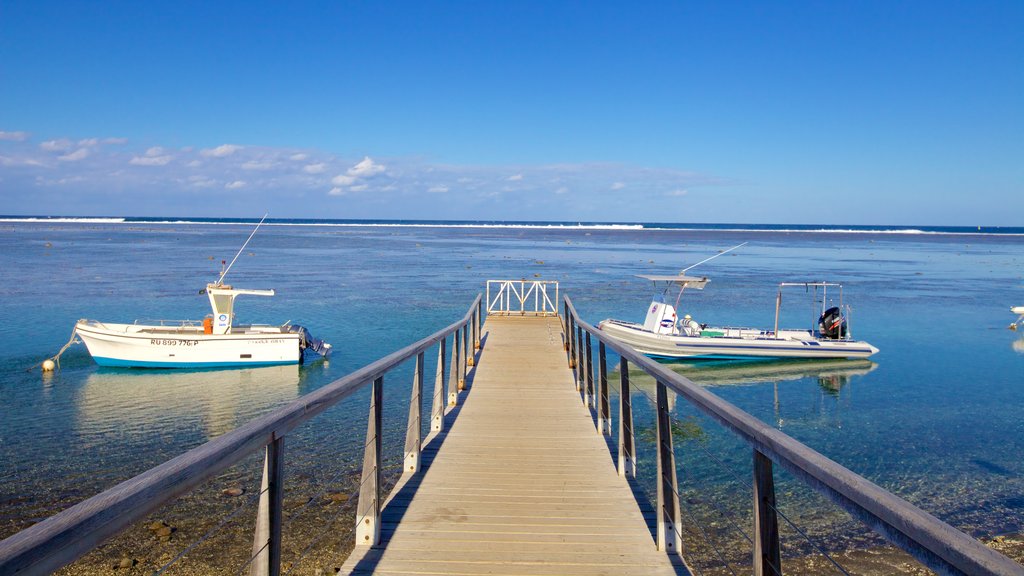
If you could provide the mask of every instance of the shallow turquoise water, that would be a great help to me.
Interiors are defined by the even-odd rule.
[[[61,371],[48,378],[27,369],[59,350],[79,317],[119,322],[143,318],[203,318],[209,305],[197,291],[216,277],[222,259],[229,260],[250,231],[249,226],[198,224],[8,224],[0,229],[0,485],[0,537],[129,477],[331,381],[460,317],[488,278],[557,279],[583,316],[594,323],[606,317],[641,320],[653,288],[633,273],[670,273],[745,240],[749,245],[694,270],[713,279],[705,291],[687,294],[688,312],[704,323],[770,326],[778,281],[828,280],[843,281],[855,335],[882,349],[867,366],[678,368],[694,380],[837,461],[972,534],[983,536],[1024,529],[1024,350],[1020,333],[1008,331],[1010,305],[1024,305],[1024,240],[1017,236],[741,232],[735,231],[489,229],[274,226],[262,228],[228,276],[234,286],[277,289],[277,297],[239,299],[239,320],[274,323],[293,320],[336,346],[332,359],[297,367],[189,372],[98,369],[80,344],[63,355]],[[365,423],[364,399],[358,396],[328,416],[339,456],[358,466]],[[749,451],[720,438],[713,425],[692,416],[708,436],[703,443],[737,471],[749,466]],[[712,471],[680,458],[683,488],[722,484]],[[811,319],[802,294],[784,300],[784,325],[808,325]],[[675,415],[685,422],[693,413],[680,404]],[[406,398],[407,386],[388,391],[395,398]],[[399,444],[404,421],[389,432]]]

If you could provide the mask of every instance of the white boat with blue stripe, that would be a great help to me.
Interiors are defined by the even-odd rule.
[[[304,352],[309,351],[327,357],[332,345],[312,337],[306,328],[288,323],[281,325],[235,324],[234,301],[239,295],[274,296],[274,290],[239,289],[222,283],[230,268],[229,264],[216,282],[208,284],[205,291],[213,312],[201,321],[186,320],[123,324],[84,319],[76,323],[75,334],[86,346],[96,363],[102,366],[144,368],[205,368],[296,364],[302,361]],[[239,255],[255,234],[255,229],[241,249]]]
[[[675,306],[657,297],[652,301],[643,324],[611,319],[602,320],[598,326],[606,334],[651,357],[670,359],[743,359],[795,358],[844,359],[867,358],[880,350],[866,342],[854,340],[849,327],[850,308],[842,303],[842,287],[839,283],[815,282],[781,283],[776,301],[775,326],[768,329],[724,327],[714,327],[697,322],[687,314],[680,319],[677,315],[677,308],[685,288],[703,289],[709,280],[705,277],[679,276],[639,276],[656,282],[667,281],[680,286]],[[815,327],[807,329],[778,329],[782,290],[791,287],[801,287],[815,295],[815,301],[821,303],[821,312]],[[839,303],[833,306],[827,305],[830,290],[839,293]]]

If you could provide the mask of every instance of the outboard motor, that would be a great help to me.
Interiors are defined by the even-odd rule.
[[[836,340],[845,338],[847,333],[847,323],[845,317],[842,315],[839,307],[831,307],[824,312],[819,319],[819,328],[821,335],[825,338]]]
[[[321,356],[326,358],[329,354],[332,348],[331,344],[312,336],[308,329],[298,325],[288,325],[287,331],[293,333],[298,333],[300,336],[300,358],[302,358],[302,353],[306,350],[311,350]]]

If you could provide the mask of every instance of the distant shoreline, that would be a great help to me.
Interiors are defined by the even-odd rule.
[[[978,226],[909,226],[786,224],[692,223],[665,223],[554,221],[444,220],[334,219],[268,218],[264,225],[276,226],[442,228],[573,230],[630,231],[700,231],[762,233],[811,233],[834,234],[1010,236],[1024,236],[1024,227]],[[89,217],[0,215],[0,223],[79,224],[222,225],[251,225],[258,223],[258,218],[154,217]]]

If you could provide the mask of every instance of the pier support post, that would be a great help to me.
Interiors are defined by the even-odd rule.
[[[772,461],[755,448],[753,454],[753,503],[754,527],[753,572],[754,576],[770,576],[782,573],[780,543],[776,508]]]
[[[460,366],[461,362],[460,355],[461,346],[460,339],[460,330],[455,330],[453,334],[453,343],[451,357],[451,364],[449,390],[449,405],[454,407],[457,403],[459,390],[460,392],[462,388],[462,383],[460,371]]]
[[[657,485],[658,549],[675,554],[681,554],[680,515],[680,506],[671,427],[671,416],[669,410],[667,388],[665,384],[658,380],[657,385],[657,466],[658,480]]]
[[[414,371],[408,418],[408,422],[405,446],[404,473],[415,473],[418,469],[422,443],[422,423],[421,419],[424,360],[424,353],[420,352],[417,356]]]
[[[604,342],[599,340],[598,345],[598,387],[596,401],[597,399],[597,425],[598,433],[602,435],[611,435],[611,427],[608,384],[607,374],[606,347]]]
[[[633,413],[631,405],[631,395],[628,365],[626,358],[620,357],[620,393],[618,439],[618,471],[620,476],[636,477],[636,463],[635,440],[633,424]]]
[[[379,544],[381,531],[380,520],[382,489],[381,483],[382,477],[382,403],[383,377],[377,377],[372,384],[370,408],[367,427],[366,444],[356,515],[356,546],[373,546]]]
[[[446,338],[442,338],[438,344],[438,354],[432,400],[431,421],[431,428],[432,432],[441,432],[444,428],[445,386],[447,381],[446,372]]]
[[[276,438],[266,446],[265,461],[263,471],[252,553],[253,559],[249,567],[249,576],[276,576],[280,575],[283,508],[283,478],[284,474],[283,457],[284,437]]]

